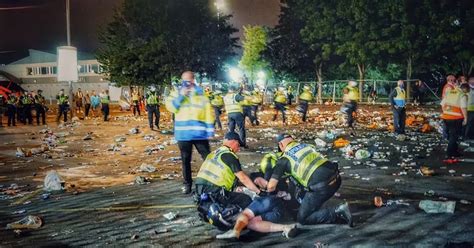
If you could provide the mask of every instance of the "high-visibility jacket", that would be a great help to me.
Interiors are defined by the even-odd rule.
[[[110,100],[110,99],[109,95],[105,94],[102,94],[100,97],[101,103],[104,104],[109,104]]]
[[[16,96],[12,95],[10,95],[7,102],[8,104],[12,105],[16,104],[17,100]]]
[[[241,104],[238,102],[235,99],[237,95],[236,93],[229,93],[224,97],[225,109],[228,114],[231,113],[243,113],[243,109]]]
[[[146,100],[147,105],[157,105],[159,101],[158,98],[159,97],[155,94],[149,94]]]
[[[68,100],[68,96],[66,95],[59,95],[55,98],[57,98],[58,102],[59,105],[64,104],[66,104]]]
[[[132,93],[132,101],[139,101],[140,99],[139,98],[139,94],[137,93]]]
[[[230,154],[238,159],[237,155],[229,148],[225,146],[222,146],[215,151],[209,154],[203,163],[197,175],[197,177],[205,180],[209,182],[218,187],[223,187],[228,191],[232,191],[236,178],[236,177],[230,166],[224,163],[222,159],[222,154]]]
[[[43,106],[46,102],[44,96],[40,95],[36,95],[36,99],[38,104],[43,104]]]
[[[304,91],[300,94],[299,99],[302,100],[309,102],[313,100],[313,96],[311,92],[308,90],[302,90]]]
[[[224,106],[224,101],[222,96],[220,95],[214,95],[213,99],[211,101],[211,105],[216,107],[220,107]]]
[[[276,163],[278,159],[282,154],[281,152],[277,153],[269,152],[271,153],[267,153],[262,159],[260,163],[260,171],[265,174],[267,170],[271,168],[273,169],[276,165]]]
[[[208,98],[203,95],[203,90],[198,86],[194,86],[194,91],[188,96],[180,95],[179,90],[181,89],[173,90],[166,99],[165,104],[168,111],[175,114],[174,127],[174,133],[176,142],[177,141],[205,140],[214,137],[214,120],[215,122],[214,112]]]
[[[442,104],[443,112],[441,116],[442,119],[450,120],[463,119],[463,115],[461,107],[461,101],[464,94],[458,87],[449,89],[445,92],[445,96],[443,100],[442,99]]]
[[[395,103],[395,105],[401,107],[405,107],[406,101],[406,94],[405,90],[398,86],[395,89],[397,94],[393,99]]]
[[[291,142],[285,149],[283,156],[287,158],[290,162],[291,168],[291,176],[300,184],[307,188],[309,180],[314,172],[318,168],[327,161],[320,153],[316,151],[315,147],[311,145],[295,142]]]
[[[252,99],[251,95],[247,94],[244,95],[244,100],[241,101],[240,104],[245,107],[251,106],[252,104],[251,99]]]
[[[470,111],[474,111],[474,88],[471,88],[469,93],[468,94],[468,103],[467,110]]]
[[[274,97],[274,101],[278,103],[285,103],[287,102],[287,98],[285,93],[281,91],[276,91]]]
[[[357,87],[346,86],[346,89],[349,91],[346,96],[348,100],[353,101],[358,101],[359,99],[359,91]]]
[[[33,102],[32,98],[29,96],[23,96],[22,100],[22,104],[27,105],[32,104]]]
[[[259,105],[262,104],[263,100],[263,96],[258,92],[254,92],[252,95],[251,100],[251,104],[255,106],[255,105]]]

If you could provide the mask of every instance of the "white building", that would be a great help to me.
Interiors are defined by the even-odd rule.
[[[57,82],[57,54],[29,49],[29,56],[6,65],[0,66],[0,71],[4,71],[11,74],[19,79],[23,88],[28,91],[35,91],[39,89],[43,90],[43,95],[49,99],[54,100],[57,93],[62,89],[68,90],[68,82]],[[109,89],[112,101],[118,101],[120,97],[121,89],[112,86],[101,73],[101,68],[99,63],[92,54],[78,52],[78,82],[73,82],[73,91],[75,92],[79,87],[84,92],[94,90],[99,93],[103,90]]]

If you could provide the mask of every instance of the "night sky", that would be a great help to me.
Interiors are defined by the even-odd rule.
[[[56,46],[66,45],[65,0],[0,0],[0,63],[7,63],[26,56],[29,48],[47,51],[55,51]],[[114,8],[120,6],[121,0],[71,0],[71,33],[72,45],[77,47],[80,52],[93,52],[99,47],[97,31],[112,19]],[[225,5],[224,12],[233,15],[232,23],[238,29],[247,24],[272,26],[277,23],[280,9],[278,0],[224,0]],[[241,31],[237,35],[241,36]]]

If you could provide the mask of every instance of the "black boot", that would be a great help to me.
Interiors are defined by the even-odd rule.
[[[352,215],[350,211],[348,203],[344,203],[344,204],[338,206],[335,210],[336,216],[341,219],[345,221],[349,226],[349,227],[353,227],[353,224]]]

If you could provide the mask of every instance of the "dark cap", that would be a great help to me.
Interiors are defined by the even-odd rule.
[[[287,138],[292,138],[292,136],[288,134],[284,133],[280,134],[276,137],[277,144],[278,143]]]
[[[239,141],[239,145],[242,146],[243,146],[243,144],[241,140],[239,135],[237,133],[233,132],[227,132],[224,137],[224,139],[229,140],[235,140]]]

